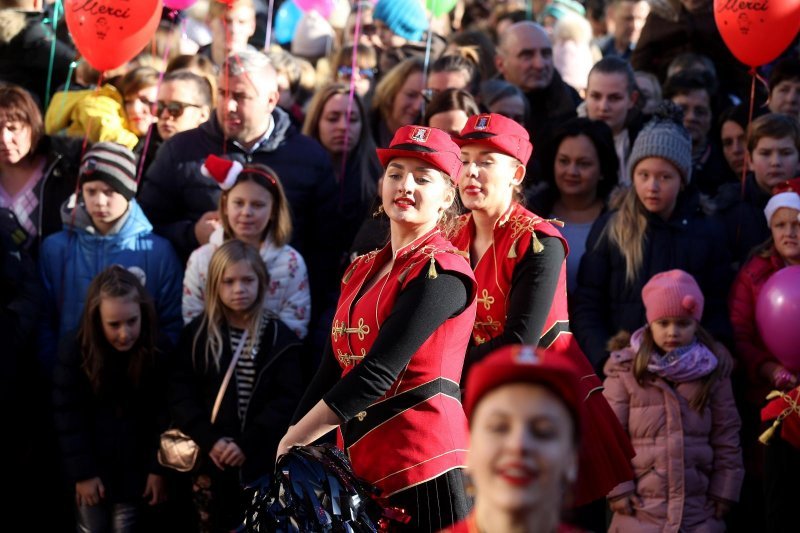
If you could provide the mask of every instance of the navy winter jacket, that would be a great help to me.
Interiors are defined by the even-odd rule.
[[[572,329],[583,350],[599,374],[608,355],[606,344],[611,337],[621,330],[632,332],[646,324],[646,314],[641,295],[642,288],[654,274],[673,269],[683,269],[695,277],[705,297],[705,308],[702,322],[719,341],[730,340],[731,332],[727,315],[726,298],[733,274],[730,269],[724,229],[719,221],[704,214],[696,190],[692,189],[680,194],[673,215],[666,221],[655,215],[648,215],[648,228],[645,235],[643,262],[633,282],[629,284],[625,278],[626,268],[624,256],[603,230],[615,215],[616,211],[606,213],[595,222],[587,240],[586,251],[581,261],[571,318]]]

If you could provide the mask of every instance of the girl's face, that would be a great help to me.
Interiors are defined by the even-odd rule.
[[[361,116],[357,105],[352,105],[349,120],[347,115],[348,103],[348,96],[343,94],[335,94],[324,104],[319,123],[319,130],[320,142],[327,151],[334,155],[341,155],[346,150],[345,139],[347,137],[347,150],[352,150],[358,143],[362,128]]]
[[[779,138],[762,137],[757,143],[751,155],[750,167],[754,174],[755,180],[762,189],[769,192],[775,186],[787,180],[794,178],[798,170],[798,149],[790,137]]]
[[[0,121],[0,165],[13,165],[19,163],[31,151],[32,137],[32,132],[30,127],[27,123],[16,120],[10,121],[3,118]]]
[[[629,91],[628,80],[626,76],[620,73],[612,73],[594,72],[588,77],[587,98],[587,114],[590,119],[602,121],[609,125],[615,135],[624,129],[628,111],[633,107],[635,100]]]
[[[633,181],[636,193],[646,210],[666,220],[671,216],[676,204],[678,195],[682,187],[682,181],[681,176],[676,167],[666,160],[658,157],[651,157],[640,160],[633,171]]]
[[[382,184],[382,203],[384,210],[392,223],[408,227],[433,227],[441,215],[453,202],[455,193],[447,177],[424,161],[410,157],[398,157],[390,161],[385,172]]]
[[[91,218],[93,224],[102,234],[106,234],[116,222],[126,211],[128,207],[128,202],[124,197],[105,182],[97,180],[83,183],[81,191],[86,209]]]
[[[118,351],[125,352],[131,349],[139,338],[141,331],[141,305],[129,295],[118,297],[111,297],[105,296],[101,298],[99,310],[104,336],[112,347]]]
[[[555,183],[562,196],[597,196],[597,188],[601,178],[599,158],[595,147],[591,140],[585,134],[574,137],[566,137],[559,145],[554,164]]]
[[[690,317],[664,317],[651,322],[650,326],[654,341],[657,347],[665,353],[690,344],[694,341],[697,329],[697,321]]]
[[[770,228],[776,249],[781,257],[788,263],[793,265],[800,264],[800,222],[798,218],[800,211],[787,207],[777,209],[773,215],[770,222]]]
[[[149,87],[145,87],[136,92],[126,95],[124,101],[126,114],[130,128],[137,136],[141,137],[147,134],[148,128],[157,121],[155,109],[158,89],[157,84]]]
[[[396,95],[392,104],[391,118],[390,123],[392,128],[398,128],[404,125],[413,124],[420,112],[423,101],[422,88],[423,90],[423,79],[421,71],[410,74]]]
[[[272,194],[262,186],[252,181],[243,181],[234,186],[228,193],[226,201],[224,205],[227,218],[235,237],[243,241],[252,243],[261,242],[263,233],[270,219],[274,203]]]
[[[736,122],[732,120],[728,120],[723,123],[721,127],[721,137],[723,154],[730,168],[734,171],[737,176],[741,176],[743,170],[746,164],[746,133],[742,127]]]
[[[451,135],[458,135],[460,132],[466,125],[468,118],[467,114],[462,110],[451,110],[438,113],[432,116],[431,117],[428,125],[442,130]]]
[[[511,204],[516,186],[520,185],[525,173],[525,169],[519,161],[507,155],[493,151],[481,144],[472,144],[461,147],[462,173],[459,182],[460,197],[465,207],[470,210],[480,210],[490,212],[495,214],[504,212]]]
[[[518,512],[548,504],[559,505],[565,486],[575,478],[577,463],[573,422],[568,410],[562,401],[545,387],[526,383],[517,383],[502,386],[486,394],[475,408],[470,433],[470,446],[467,463],[470,476],[476,488],[476,499],[496,509],[506,512]]]
[[[249,311],[253,306],[256,301],[258,294],[259,283],[257,275],[250,263],[244,260],[241,260],[227,267],[224,272],[219,287],[219,293],[220,299],[225,307],[229,310],[236,313],[241,313]]]
[[[490,112],[499,114],[511,119],[524,126],[525,118],[525,102],[522,96],[518,95],[514,95],[499,100],[493,103],[489,108]]]

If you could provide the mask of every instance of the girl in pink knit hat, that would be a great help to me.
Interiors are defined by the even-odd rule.
[[[740,420],[734,401],[729,374],[729,356],[713,352],[717,343],[699,323],[703,313],[704,297],[695,279],[683,270],[671,270],[654,275],[642,290],[642,299],[646,309],[647,324],[627,339],[627,346],[610,354],[615,372],[606,377],[604,395],[627,431],[636,452],[632,464],[636,478],[615,487],[608,496],[613,516],[609,532],[725,531],[723,517],[738,499],[744,473],[739,438]]]

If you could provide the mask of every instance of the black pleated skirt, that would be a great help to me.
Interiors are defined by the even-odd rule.
[[[398,492],[389,498],[390,503],[394,506],[402,508],[411,516],[411,521],[407,524],[391,529],[400,532],[410,531],[426,533],[434,533],[466,518],[472,508],[472,500],[466,496],[464,473],[462,469],[453,469],[431,480]]]

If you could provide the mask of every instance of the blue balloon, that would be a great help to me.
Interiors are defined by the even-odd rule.
[[[289,0],[281,4],[275,14],[274,35],[274,40],[279,44],[286,44],[292,41],[297,26],[303,14],[303,13],[293,0]]]

